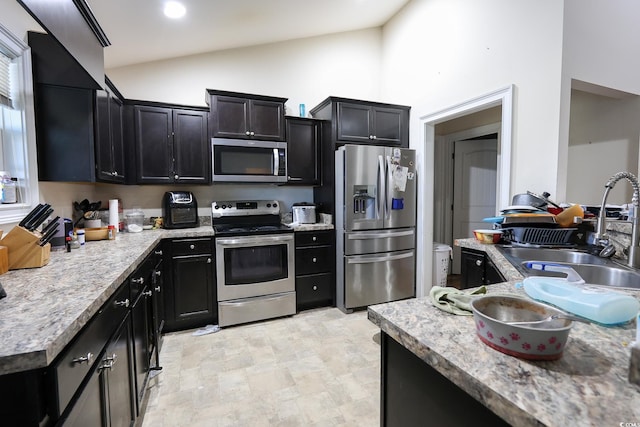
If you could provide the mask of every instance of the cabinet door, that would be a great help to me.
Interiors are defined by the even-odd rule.
[[[106,421],[106,410],[103,397],[101,374],[96,366],[90,375],[84,388],[78,397],[74,405],[66,417],[58,424],[67,427],[102,427],[108,425]]]
[[[131,427],[135,419],[134,392],[131,382],[132,368],[131,345],[131,321],[128,315],[125,321],[108,346],[103,357],[101,368],[103,372],[107,402],[106,407],[109,421],[107,425],[111,427]]]
[[[211,108],[212,136],[223,138],[248,138],[249,126],[249,100],[245,98],[226,96],[213,96]]]
[[[211,162],[209,154],[209,145],[207,135],[207,112],[203,111],[185,110],[177,110],[173,109],[173,131],[174,181],[184,183],[208,183],[210,175],[208,166]]]
[[[481,286],[484,281],[485,261],[485,257],[483,253],[478,251],[472,251],[468,249],[463,249],[461,252],[461,288],[464,289],[472,287]]]
[[[95,123],[96,129],[95,133],[96,167],[97,172],[96,178],[101,181],[114,182],[123,183],[125,178],[124,149],[123,112],[124,107],[121,101],[111,93],[108,87],[104,91],[100,90],[96,91]]]
[[[250,118],[249,125],[250,137],[255,139],[266,140],[285,141],[285,135],[284,104],[279,102],[263,100],[251,100],[250,105]]]
[[[321,185],[320,143],[320,127],[318,121],[300,118],[292,118],[286,117],[288,184],[307,185]]]
[[[401,146],[403,144],[405,127],[408,133],[408,114],[405,110],[392,108],[372,107],[372,133],[376,144]]]
[[[143,398],[150,367],[150,360],[151,354],[149,350],[151,345],[149,338],[149,334],[152,327],[150,320],[151,314],[150,299],[146,296],[147,287],[145,287],[133,305],[131,310],[132,322],[132,336],[134,360],[135,383],[137,411],[139,413]]]
[[[182,329],[204,325],[211,322],[217,322],[217,308],[212,266],[212,254],[203,254],[205,255],[177,256],[172,258],[172,284],[171,295],[164,301],[171,306],[171,314],[167,310],[167,329]]]
[[[372,121],[371,115],[372,111],[368,105],[354,104],[342,102],[337,102],[337,140],[347,142],[356,142],[366,144],[373,142],[373,137],[372,130],[370,125]]]
[[[172,169],[172,149],[171,145],[172,123],[172,110],[168,108],[141,106],[134,106],[134,113],[135,139],[137,172],[137,183],[168,183],[172,181],[171,173]]]

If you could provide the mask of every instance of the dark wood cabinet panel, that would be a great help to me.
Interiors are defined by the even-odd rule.
[[[141,105],[135,105],[133,109],[134,113],[135,138],[137,166],[137,184],[150,183],[161,184],[170,183],[209,183],[209,156],[207,124],[207,111],[155,106]]]
[[[128,427],[133,425],[136,418],[132,385],[130,381],[133,367],[131,340],[131,322],[128,315],[125,321],[107,347],[101,365],[103,371],[104,391],[107,405],[105,413],[109,419],[107,424],[111,427]]]
[[[165,298],[165,330],[172,331],[186,329],[205,325],[209,323],[217,323],[217,302],[214,273],[214,266],[211,242],[211,238],[195,238],[191,239],[177,239],[165,242],[165,270],[168,274],[164,281]]]
[[[286,117],[287,153],[287,162],[288,184],[295,185],[321,185],[321,163],[320,142],[321,144],[320,131],[321,128],[319,120],[293,117]]]
[[[314,231],[295,232],[296,254],[295,258],[296,274],[296,306],[298,311],[310,308],[334,305],[335,296],[335,230],[320,230]]]
[[[172,129],[172,118],[171,109],[165,108],[142,106],[135,106],[134,110],[137,181],[139,183],[167,183],[171,182],[170,172],[172,167],[172,157],[170,140]]]
[[[41,84],[35,84],[35,106],[37,153],[38,159],[38,180],[43,181],[86,182],[95,182],[94,123],[94,94],[92,90]]]
[[[462,248],[461,253],[461,288],[463,289],[496,283],[504,282],[505,280],[495,266],[489,259],[485,252],[475,250],[468,248]]]
[[[367,144],[375,144],[408,147],[408,108],[400,107],[386,107],[363,103],[337,102],[337,141],[352,142]]]
[[[96,91],[95,112],[95,125],[96,179],[100,181],[119,183],[125,183],[124,128],[124,122],[123,118],[124,110],[123,100],[119,98],[109,80],[107,79],[105,89]]]
[[[207,89],[207,101],[210,107],[210,128],[212,137],[223,138],[254,139],[280,141],[285,141],[285,105],[286,99],[282,98]]]
[[[174,166],[174,181],[184,183],[204,183],[208,181],[210,159],[207,139],[207,113],[202,111],[184,110],[179,110],[173,109],[173,144]]]

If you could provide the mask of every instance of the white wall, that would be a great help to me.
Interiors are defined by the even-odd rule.
[[[627,170],[635,174],[638,169],[638,143],[640,136],[640,97],[634,96],[622,99],[616,99],[576,90],[573,90],[571,96],[567,183],[567,201],[578,203],[600,205],[605,184],[611,176],[620,171]],[[632,188],[625,182],[619,182],[609,194],[608,202],[616,205],[631,202]]]
[[[564,0],[564,28],[561,102],[560,118],[561,116],[560,141],[558,145],[559,169],[558,184],[559,194],[564,193],[566,184],[570,181],[565,177],[570,163],[569,152],[569,143],[571,108],[571,83],[573,79],[638,95],[640,91],[640,37],[637,19],[640,14],[640,3],[633,0]],[[628,165],[620,164],[618,170],[623,170]],[[600,193],[605,181],[598,185]],[[637,175],[638,169],[630,171]]]
[[[553,194],[556,186],[557,158],[552,153],[556,152],[558,143],[562,24],[562,3],[556,0],[528,1],[494,0],[413,0],[383,29],[383,96],[412,106],[413,144],[418,149],[423,143],[415,139],[420,131],[416,128],[420,116],[434,113],[501,88],[515,84],[512,167],[515,172],[511,178],[512,193],[536,189],[547,190]],[[539,165],[543,160],[546,166],[542,171]]]
[[[205,105],[205,88],[278,96],[289,98],[286,114],[297,115],[300,102],[306,104],[308,111],[330,95],[378,101],[380,84],[381,28],[376,28],[331,35],[190,56],[106,70],[109,77],[126,98],[168,102],[191,105]]]

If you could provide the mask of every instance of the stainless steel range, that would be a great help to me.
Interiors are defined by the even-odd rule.
[[[280,203],[274,200],[212,202],[212,223],[215,233],[215,248],[219,324],[221,327],[295,314],[296,306],[294,259],[295,254],[293,230],[280,222]]]

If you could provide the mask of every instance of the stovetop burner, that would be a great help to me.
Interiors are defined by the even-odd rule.
[[[274,200],[252,201],[236,201],[212,202],[212,225],[217,236],[264,234],[291,233],[294,230],[280,223],[280,209],[279,202]]]

